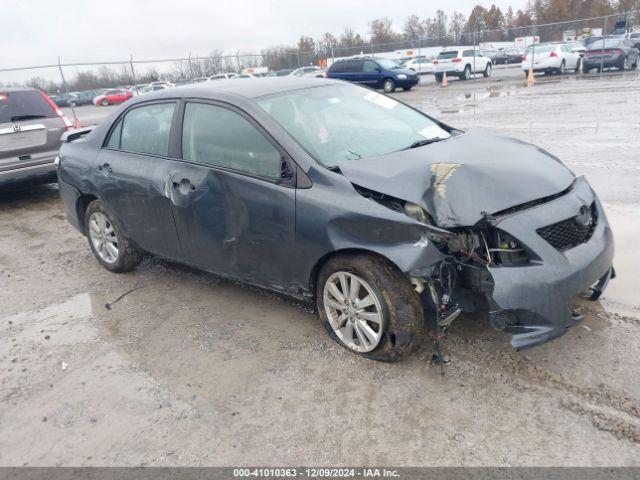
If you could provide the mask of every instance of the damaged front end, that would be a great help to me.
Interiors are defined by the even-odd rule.
[[[367,186],[357,188],[360,193],[382,203],[397,203],[392,208],[399,210],[425,226],[426,232],[415,245],[416,249],[436,246],[443,256],[430,264],[405,271],[419,292],[426,290],[438,313],[438,325],[446,327],[462,311],[487,311],[492,327],[512,335],[512,345],[518,349],[531,347],[558,337],[582,319],[569,308],[571,298],[592,288],[592,299],[597,298],[613,275],[614,238],[601,204],[584,177],[577,178],[553,156],[535,147],[502,137],[483,137],[485,147],[494,154],[490,164],[462,155],[478,144],[474,135],[467,135],[425,148],[419,157],[415,152],[400,163],[391,190],[381,182],[375,160],[367,165],[368,171],[345,167],[345,175],[355,184]],[[382,190],[393,196],[371,193]]]
[[[600,202],[584,179],[579,177],[571,187],[554,198],[514,207],[491,215],[487,215],[473,227],[447,229],[456,236],[434,237],[436,244],[447,256],[424,277],[434,303],[438,309],[441,321],[446,327],[459,308],[467,311],[488,310],[490,323],[494,328],[511,334],[513,348],[522,349],[543,343],[561,335],[583,318],[570,310],[569,303],[573,297],[592,288],[592,298],[598,297],[613,274],[613,236]]]

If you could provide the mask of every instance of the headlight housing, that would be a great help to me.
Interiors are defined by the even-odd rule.
[[[397,77],[399,80],[403,80],[407,79],[407,75],[405,74],[398,74]]]

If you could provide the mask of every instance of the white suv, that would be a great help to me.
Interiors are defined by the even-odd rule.
[[[454,49],[440,52],[438,58],[433,61],[435,68],[435,77],[437,82],[441,82],[445,73],[449,76],[456,75],[462,80],[466,80],[470,79],[472,74],[481,73],[486,78],[491,75],[492,64],[490,58],[483,55],[480,50],[468,49]]]

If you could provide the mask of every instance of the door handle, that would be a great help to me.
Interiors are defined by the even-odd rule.
[[[189,193],[189,191],[195,191],[196,189],[195,185],[191,183],[189,179],[185,178],[183,178],[180,182],[173,180],[172,183],[172,187],[175,189],[179,190],[180,193],[185,194]]]

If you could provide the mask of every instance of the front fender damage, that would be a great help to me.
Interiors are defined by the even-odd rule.
[[[426,291],[426,296],[436,309],[438,328],[445,328],[463,311],[486,311],[492,327],[512,335],[511,345],[518,349],[528,348],[548,341],[561,335],[582,319],[571,310],[569,304],[572,298],[594,286],[598,296],[613,274],[613,237],[604,212],[596,196],[583,178],[579,178],[568,188],[556,194],[490,215],[485,212],[483,218],[470,227],[451,227],[444,229],[434,226],[431,214],[433,210],[427,212],[427,224],[412,221],[405,229],[396,230],[397,242],[390,246],[380,245],[381,253],[396,262],[411,280],[418,292]],[[448,200],[448,183],[456,174],[459,164],[434,164],[426,204],[450,219],[456,214]],[[556,225],[566,225],[576,220],[576,213],[583,212],[586,205],[592,212],[588,225],[577,225],[567,235],[583,235],[576,244],[565,250],[552,245],[538,231]],[[376,193],[378,203],[404,201]]]

